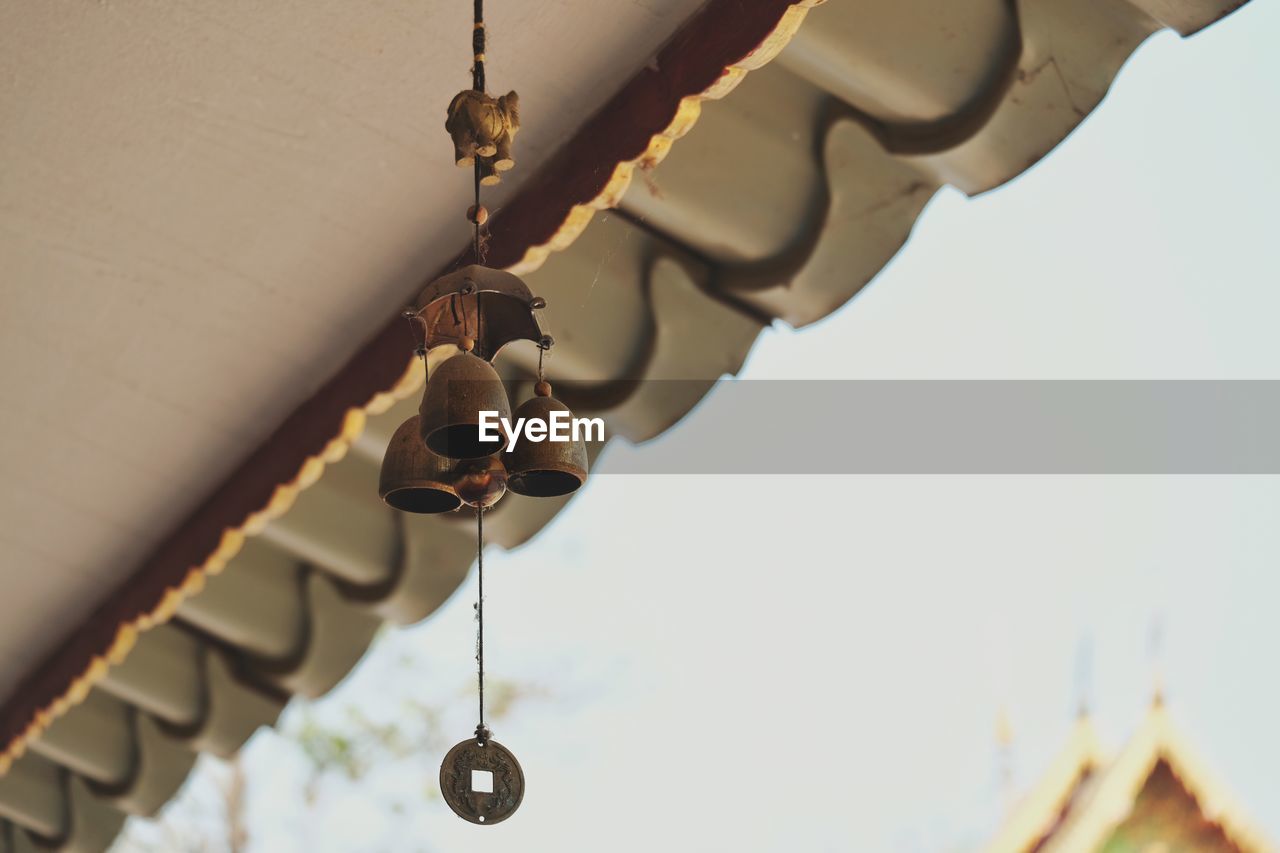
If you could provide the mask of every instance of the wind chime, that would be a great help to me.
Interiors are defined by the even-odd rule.
[[[588,461],[583,440],[519,442],[508,453],[505,440],[487,440],[479,413],[494,412],[510,421],[511,409],[503,383],[492,363],[508,342],[532,341],[539,349],[536,395],[516,409],[516,420],[551,422],[554,411],[572,417],[567,406],[555,399],[543,373],[543,358],[554,340],[542,332],[536,312],[546,306],[516,275],[484,266],[482,231],[489,214],[480,203],[480,186],[499,183],[501,173],[515,166],[510,145],[519,125],[517,93],[494,98],[485,92],[483,0],[474,0],[473,87],[460,93],[450,102],[446,127],[453,140],[457,165],[473,167],[475,201],[466,214],[473,227],[473,263],[431,282],[405,314],[420,334],[416,354],[423,361],[427,382],[418,415],[407,419],[394,433],[383,461],[378,489],[382,500],[399,511],[423,514],[450,513],[465,505],[474,509],[476,519],[478,580],[476,651],[479,717],[474,736],[454,745],[441,763],[439,782],[446,803],[464,820],[490,826],[514,814],[523,798],[524,773],[512,752],[492,739],[485,722],[483,514],[509,491],[532,497],[557,497],[574,492],[586,480]]]

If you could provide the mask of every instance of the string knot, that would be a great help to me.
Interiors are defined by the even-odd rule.
[[[476,727],[475,734],[477,743],[482,746],[488,742],[491,736],[490,730],[482,724],[481,724]]]

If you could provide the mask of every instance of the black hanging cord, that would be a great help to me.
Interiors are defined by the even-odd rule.
[[[474,168],[474,205],[472,209],[474,213],[473,220],[474,227],[473,248],[474,259],[477,264],[482,263],[482,244],[481,240],[480,207],[481,167],[480,156],[476,155],[476,162]]]
[[[477,530],[477,556],[478,590],[476,607],[477,621],[477,634],[476,651],[478,694],[478,725],[476,729],[476,739],[482,745],[488,741],[489,733],[485,723],[484,686],[484,606],[483,561],[484,536],[483,531],[483,507],[476,506]],[[473,53],[473,89],[482,94],[485,90],[484,52],[485,48],[485,25],[483,19],[483,0],[474,0],[474,21],[472,41]],[[482,262],[481,253],[480,194],[482,171],[480,158],[477,154],[474,167],[474,251],[476,264]],[[477,312],[480,306],[477,297]]]
[[[478,666],[478,699],[479,723],[476,729],[477,740],[482,744],[487,741],[489,733],[485,723],[484,684],[484,598],[483,575],[483,549],[484,545],[483,530],[483,507],[476,507],[478,551],[478,592],[476,608],[477,618],[477,651],[476,658]]]
[[[483,93],[486,88],[484,63],[485,57],[485,26],[483,18],[483,0],[474,0],[474,20],[472,40],[473,56],[473,90]],[[474,240],[473,249],[476,263],[482,263],[482,252],[480,214],[480,191],[482,175],[482,164],[478,154],[474,164]]]
[[[479,92],[484,92],[485,88],[484,56],[485,48],[485,26],[483,18],[483,0],[474,0],[474,22],[472,43],[474,56],[473,73],[473,88]]]

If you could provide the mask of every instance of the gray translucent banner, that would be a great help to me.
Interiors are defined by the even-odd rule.
[[[793,474],[1280,474],[1280,381],[723,381],[678,425],[637,452],[608,452],[601,458],[596,473]],[[645,382],[635,393],[654,401],[695,399],[703,383]]]

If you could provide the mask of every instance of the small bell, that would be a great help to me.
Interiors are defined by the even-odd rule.
[[[565,404],[552,397],[550,384],[544,381],[537,384],[535,397],[525,402],[517,409],[513,422],[541,421],[547,424],[544,441],[532,442],[526,436],[517,440],[514,449],[504,454],[508,475],[508,486],[514,493],[534,497],[555,497],[568,494],[578,489],[586,481],[588,462],[585,444],[581,437],[569,434],[569,441],[553,441],[553,412],[563,412],[565,417],[556,419],[563,431],[571,431],[573,416]]]
[[[491,433],[499,437],[487,441],[481,439],[480,412],[497,412],[497,418],[510,418],[510,407],[505,389],[495,369],[483,359],[469,352],[464,351],[448,359],[436,368],[429,379],[420,409],[422,438],[428,450],[451,459],[477,459],[487,457],[501,450],[505,444],[497,419],[490,419]]]
[[[462,502],[453,484],[454,476],[449,461],[429,451],[421,440],[419,424],[420,416],[414,415],[408,419],[395,431],[384,456],[379,481],[379,496],[392,508],[407,512],[429,514],[449,512],[458,508]]]

